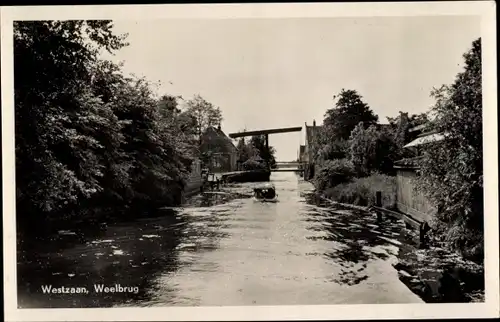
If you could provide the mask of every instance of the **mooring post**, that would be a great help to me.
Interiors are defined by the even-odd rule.
[[[267,157],[265,161],[267,164],[268,170],[270,170],[270,162],[269,145],[269,135],[267,134],[265,134],[265,141],[266,153]]]
[[[430,230],[430,227],[428,223],[426,222],[424,222],[420,225],[419,234],[420,243],[419,248],[422,249],[427,249],[429,245],[429,241],[428,234]]]
[[[382,206],[382,195],[381,191],[376,191],[376,198],[375,202],[376,206],[381,208]],[[382,215],[380,211],[378,211],[376,212],[377,216],[377,220],[380,221],[382,220]]]
[[[376,206],[378,207],[382,207],[382,198],[381,191],[376,191]]]

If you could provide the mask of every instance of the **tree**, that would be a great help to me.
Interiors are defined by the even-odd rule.
[[[399,149],[400,149],[405,145],[415,139],[419,132],[410,132],[410,128],[411,129],[417,126],[422,125],[429,123],[429,121],[427,113],[415,114],[409,115],[409,113],[400,111],[398,116],[394,118],[387,117],[388,121],[394,131],[394,139]]]
[[[276,164],[275,155],[276,151],[274,147],[270,146],[266,148],[266,140],[265,135],[258,135],[256,136],[252,136],[250,140],[250,143],[252,147],[256,150],[259,156],[267,162],[268,162],[270,167],[272,167]]]
[[[255,157],[252,157],[250,158],[244,162],[242,164],[244,170],[264,170],[266,169],[266,165],[263,163],[258,161]]]
[[[429,123],[429,116],[427,112],[423,112],[425,113],[415,114],[411,115],[409,118],[410,128],[417,127],[415,126],[423,125]]]
[[[124,37],[113,35],[111,21],[23,21],[14,23],[14,69],[16,140],[16,178],[18,212],[22,221],[27,216],[43,213],[55,214],[59,211],[67,216],[71,213],[60,210],[76,205],[79,200],[88,199],[103,189],[99,183],[104,174],[105,166],[102,161],[109,155],[113,154],[121,139],[119,134],[114,130],[119,126],[109,106],[103,102],[103,98],[96,96],[91,85],[93,73],[99,50],[105,49],[111,52],[125,46]]]
[[[393,121],[393,124],[390,124],[395,128],[394,135],[394,140],[399,149],[402,149],[405,144],[409,142],[408,138],[409,136],[410,125],[410,121],[408,115],[408,113],[402,112],[400,112],[400,115],[394,120],[389,119],[389,122]]]
[[[391,130],[386,127],[380,127],[373,125],[366,129],[361,122],[352,132],[349,144],[349,159],[353,165],[358,176],[365,176],[370,175],[374,171],[380,172],[386,174],[393,174],[393,162],[399,159],[399,149],[395,141],[396,138]]]
[[[180,115],[181,111],[178,107],[178,103],[177,99],[180,97],[177,97],[169,95],[164,95],[159,99],[158,103],[158,107],[163,117],[170,118],[175,118],[179,113]]]
[[[237,145],[238,153],[238,160],[242,163],[244,168],[248,170],[253,169],[260,169],[264,167],[261,161],[257,161],[260,159],[267,161],[269,161],[269,166],[272,167],[276,164],[275,155],[276,151],[274,147],[270,146],[268,150],[266,147],[265,140],[265,135],[259,135],[255,136],[252,136],[248,143],[243,137],[239,140]]]
[[[367,129],[365,129],[363,124],[361,121],[351,133],[349,149],[349,159],[353,166],[358,176],[362,176],[369,175],[374,167],[374,160],[376,157],[376,144],[378,135],[377,130],[374,126],[371,126]]]
[[[217,127],[221,123],[223,119],[222,114],[219,107],[216,107],[211,103],[202,98],[200,95],[195,95],[193,99],[187,101],[187,108],[186,113],[190,114],[196,121],[196,132],[200,140],[201,136],[209,126]]]
[[[401,159],[404,154],[401,153],[407,151],[400,148],[397,142],[396,143],[397,138],[392,130],[385,126],[383,126],[378,129],[375,144],[375,156],[373,162],[373,169],[381,173],[389,175],[395,175],[394,162]]]
[[[113,35],[111,21],[30,21],[14,23],[14,65],[16,153],[17,220],[21,231],[41,224],[65,221],[85,220],[117,213],[131,206],[152,207],[177,203],[192,162],[190,133],[190,115],[183,120],[172,99],[157,100],[151,90],[151,84],[145,80],[126,77],[121,73],[120,66],[99,58],[98,54],[103,48],[112,51],[126,45],[123,37]]]
[[[482,133],[482,107],[481,38],[472,42],[472,48],[463,55],[465,62],[465,69],[457,75],[453,84],[436,89],[431,93],[436,102],[432,110],[435,117],[432,123],[433,129],[444,134],[446,139],[438,144],[428,145],[425,149],[424,159],[421,165],[420,174],[418,185],[438,206],[438,220],[442,225],[445,238],[453,248],[461,251],[464,255],[481,261],[484,253],[483,208],[483,156]]]
[[[163,204],[175,204],[180,196],[184,181],[189,173],[192,161],[192,150],[188,140],[180,128],[181,124],[175,119],[164,118],[158,108],[158,103],[151,91],[149,83],[141,78],[130,82],[127,87],[123,87],[122,100],[119,106],[121,110],[120,117],[129,121],[122,130],[127,142],[122,146],[126,152],[132,159],[133,166],[130,175],[132,179],[131,190],[133,198],[133,203],[139,206],[146,204],[151,206]]]
[[[347,140],[337,138],[327,129],[323,128],[318,132],[317,141],[318,151],[316,159],[322,161],[338,159],[342,159],[347,157],[349,146],[349,141]]]
[[[238,159],[240,162],[244,162],[250,158],[253,154],[250,150],[249,147],[245,141],[245,140],[243,137],[239,139],[237,145],[238,155]]]
[[[363,127],[368,128],[371,124],[376,124],[378,120],[378,116],[376,116],[367,104],[363,101],[361,96],[354,90],[348,90],[342,89],[340,93],[334,96],[334,100],[336,100],[335,107],[326,111],[323,125],[331,138],[348,140],[351,133],[358,124],[363,121]]]
[[[176,127],[181,138],[180,142],[186,142],[185,148],[193,158],[200,154],[198,143],[198,134],[196,129],[197,125],[197,121],[195,117],[187,111],[183,111],[179,108],[178,99],[182,99],[182,96],[163,95],[158,101],[158,109],[165,125]]]

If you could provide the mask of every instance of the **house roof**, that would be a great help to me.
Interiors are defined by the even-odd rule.
[[[309,143],[310,141],[310,140],[316,136],[323,127],[324,126],[307,126],[306,124],[306,138]]]
[[[403,148],[408,148],[422,145],[435,142],[438,142],[444,139],[446,137],[442,134],[440,133],[433,133],[429,134],[418,137],[414,140],[404,146]]]
[[[429,124],[427,123],[423,124],[422,124],[409,129],[409,133],[410,132],[422,131],[428,127],[429,127]]]
[[[203,144],[209,144],[207,145],[217,146],[221,150],[225,152],[231,152],[237,150],[236,146],[234,144],[230,138],[219,128],[211,126],[206,129],[203,135]]]

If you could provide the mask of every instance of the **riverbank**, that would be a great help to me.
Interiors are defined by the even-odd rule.
[[[239,171],[224,173],[221,174],[221,180],[225,182],[232,183],[260,182],[269,181],[271,173],[269,170],[247,170],[245,171]]]
[[[398,273],[400,280],[411,290],[422,298],[426,303],[461,303],[484,302],[484,266],[465,259],[459,254],[450,250],[443,244],[432,238],[428,249],[418,249],[418,232],[410,229],[406,229],[405,234],[410,235],[414,243],[401,246],[398,256],[398,262],[394,266]]]
[[[298,182],[295,174],[289,172],[273,173],[272,181],[281,198],[278,204],[267,204],[243,199],[246,195],[250,196],[255,183],[229,184],[216,191],[210,191],[194,196],[185,204],[126,222],[108,225],[106,229],[81,237],[76,235],[58,236],[48,243],[38,243],[19,256],[18,277],[18,301],[23,308],[143,307],[159,306],[293,305],[422,303],[420,299],[401,284],[391,265],[395,254],[400,228],[387,226],[377,228],[372,217],[368,222],[356,211],[343,211],[332,221],[331,211],[318,211],[320,206],[313,198],[311,185]],[[42,294],[39,285],[61,285],[91,289],[104,282],[110,285],[118,284],[139,287],[139,294],[117,293],[104,297],[94,291],[89,294]],[[332,249],[333,240],[339,247]]]
[[[445,245],[434,238],[431,238],[429,249],[419,249],[418,245],[419,241],[418,232],[411,228],[405,228],[404,233],[407,238],[408,242],[401,245],[398,254],[398,261],[393,266],[397,270],[400,281],[404,284],[414,293],[427,303],[451,303],[484,302],[484,266],[465,259],[460,255],[447,249]],[[363,211],[369,211],[369,207],[360,206],[337,202],[324,195],[318,197],[334,206]]]

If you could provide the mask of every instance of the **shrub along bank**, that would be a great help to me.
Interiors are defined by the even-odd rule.
[[[464,70],[457,75],[454,83],[432,91],[431,95],[436,101],[431,111],[433,117],[430,122],[426,114],[410,115],[401,112],[397,118],[388,118],[389,124],[378,124],[378,118],[355,90],[342,90],[337,97],[336,105],[326,112],[321,133],[317,140],[310,144],[315,164],[319,166],[313,180],[318,192],[338,202],[367,206],[374,204],[375,191],[382,191],[384,208],[393,208],[395,204],[396,185],[393,170],[394,161],[417,156],[403,147],[416,137],[410,128],[427,123],[428,129],[444,135],[445,139],[438,143],[419,146],[421,161],[415,186],[432,202],[438,206],[439,211],[435,217],[433,245],[428,251],[410,250],[405,255],[413,269],[420,267],[422,262],[435,263],[432,269],[445,279],[438,278],[439,283],[451,283],[457,292],[484,292],[484,286],[472,281],[481,280],[481,270],[477,269],[479,275],[470,273],[471,269],[463,269],[459,267],[483,267],[484,253],[483,162],[482,137],[481,38],[473,42],[469,51],[464,54]],[[458,296],[458,301],[469,301],[478,296]],[[446,253],[447,258],[456,259],[440,261],[436,258]],[[449,295],[440,297],[439,301],[450,301]],[[416,277],[426,279],[424,275],[417,272]]]
[[[44,228],[67,229],[83,223],[101,223],[111,218],[121,219],[128,213],[140,214],[143,210],[178,204],[193,161],[196,157],[197,135],[208,122],[201,122],[200,115],[211,115],[212,105],[194,100],[195,106],[203,106],[195,114],[178,109],[176,97],[154,95],[154,86],[145,80],[127,76],[121,70],[121,66],[101,58],[101,51],[114,52],[127,45],[124,36],[114,34],[112,21],[19,21],[14,23],[14,78],[15,98],[16,216],[18,232],[26,236],[45,235]]]
[[[466,257],[479,263],[483,261],[484,255],[483,165],[482,138],[481,38],[473,42],[469,51],[464,54],[464,70],[457,75],[453,84],[432,91],[431,95],[436,101],[431,110],[432,120],[427,117],[427,113],[416,115],[401,112],[397,118],[388,118],[389,124],[378,124],[378,118],[355,90],[343,90],[336,97],[336,106],[326,111],[319,137],[311,143],[312,158],[319,167],[315,172],[314,181],[318,190],[323,193],[327,193],[337,201],[341,200],[361,204],[369,204],[373,198],[374,192],[380,190],[389,200],[384,200],[385,206],[392,207],[395,190],[390,184],[395,181],[378,175],[393,176],[394,162],[401,159],[414,157],[418,155],[403,147],[415,138],[415,133],[409,130],[415,126],[426,124],[428,129],[444,135],[445,139],[435,144],[419,145],[420,167],[415,186],[440,210],[436,216],[436,231],[453,251],[457,251]]]
[[[376,191],[382,191],[382,207],[389,209],[395,209],[396,203],[396,181],[395,177],[382,174],[374,174],[370,176],[362,178],[354,178],[352,181],[339,184],[324,190],[322,194],[327,198],[337,202],[368,207],[375,205],[375,199]]]

